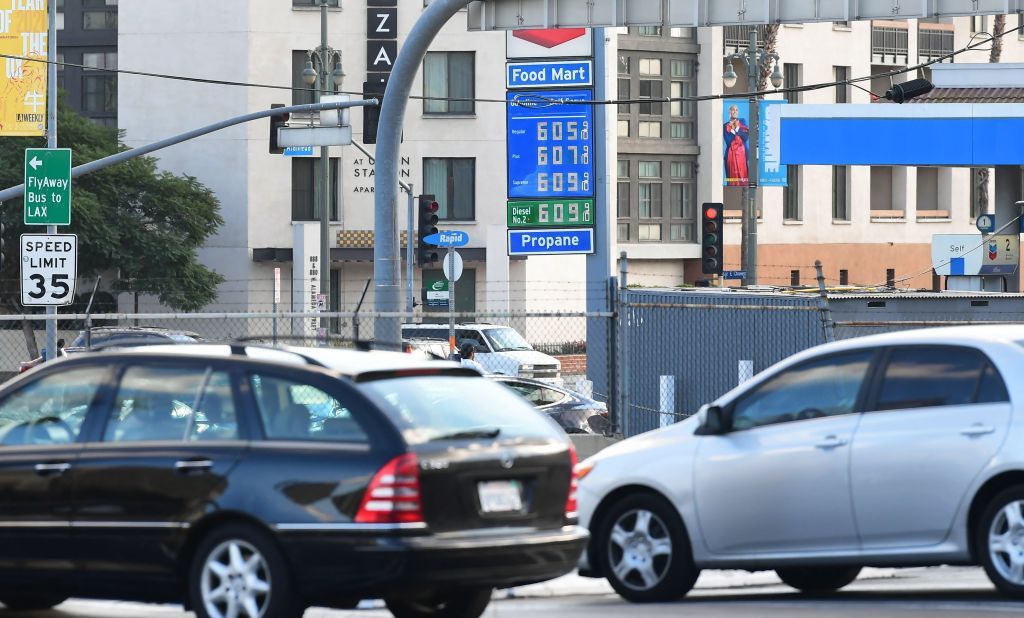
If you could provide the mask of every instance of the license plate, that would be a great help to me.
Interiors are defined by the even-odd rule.
[[[517,481],[488,481],[478,483],[478,492],[482,513],[501,513],[522,511],[521,484]]]

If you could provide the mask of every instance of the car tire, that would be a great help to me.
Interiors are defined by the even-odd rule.
[[[450,590],[435,593],[428,597],[416,599],[385,599],[386,605],[395,618],[477,618],[482,615],[490,603],[493,589],[488,588],[470,588]]]
[[[835,592],[853,582],[857,577],[863,567],[793,567],[776,569],[776,573],[784,583],[804,593],[817,594]]]
[[[1015,487],[1003,491],[992,499],[985,508],[973,533],[979,559],[988,577],[998,590],[1002,593],[1015,598],[1024,599],[1024,487]]]
[[[59,594],[33,593],[16,593],[0,593],[0,601],[6,609],[27,611],[36,610],[43,610],[52,608],[65,601],[69,597]]]
[[[597,550],[602,572],[619,595],[628,601],[639,603],[672,601],[684,597],[693,587],[701,571],[694,564],[689,539],[684,525],[675,508],[665,499],[652,494],[640,493],[627,496],[612,507],[604,519],[597,537]]]
[[[196,550],[188,575],[188,593],[191,608],[199,618],[223,618],[230,614],[229,607],[234,604],[249,608],[240,612],[272,618],[299,618],[305,609],[296,599],[286,562],[274,539],[266,532],[252,525],[238,523],[224,525],[215,529],[202,540]]]

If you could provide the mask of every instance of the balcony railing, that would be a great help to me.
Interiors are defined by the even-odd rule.
[[[758,38],[757,40],[759,48],[763,48],[767,26],[762,24],[754,26],[726,26],[723,28],[724,32],[724,54],[739,52],[745,50],[749,44],[749,35],[751,27],[756,28]]]
[[[908,64],[909,25],[905,22],[887,21],[872,21],[872,62],[876,64],[885,64],[904,65]]]
[[[919,56],[921,61],[930,60],[952,53],[954,49],[954,28],[952,24],[932,24],[920,23],[919,27],[918,38]],[[953,62],[952,57],[947,62]]]

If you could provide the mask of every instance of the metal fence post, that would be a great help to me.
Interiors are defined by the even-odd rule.
[[[619,292],[616,298],[617,302],[616,312],[618,324],[618,334],[616,378],[617,401],[615,419],[612,430],[616,430],[624,436],[628,436],[630,427],[628,408],[628,355],[627,351],[628,341],[627,291],[628,263],[627,253],[623,250],[620,254]]]
[[[828,299],[824,279],[822,262],[816,259],[815,266],[819,292],[819,305],[825,340],[827,343],[834,342],[834,324]]]

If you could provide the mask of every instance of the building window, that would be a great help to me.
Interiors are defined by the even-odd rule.
[[[638,176],[641,178],[662,178],[661,162],[657,161],[640,161],[638,167]]]
[[[670,112],[673,117],[693,117],[694,104],[693,101],[684,101],[680,99],[692,96],[691,82],[680,82],[676,81],[671,83],[671,98],[673,99],[670,105]]]
[[[791,270],[790,275],[791,279],[790,284],[791,286],[796,287],[800,286],[800,270]]]
[[[647,183],[641,182],[638,186],[638,217],[641,219],[655,219],[662,218],[662,190],[663,186],[661,182],[653,183]]]
[[[624,55],[620,55],[618,58],[618,75],[629,75],[631,71],[631,57]]]
[[[886,286],[891,288],[895,288],[896,280],[895,269],[886,269]]]
[[[116,29],[118,24],[117,4],[117,0],[82,0],[83,15],[82,30],[107,30]]]
[[[849,285],[849,275],[848,270],[842,269],[839,272],[839,285]]]
[[[689,224],[675,223],[670,225],[670,241],[679,242],[696,242],[694,235],[695,224]]]
[[[870,208],[874,216],[892,216],[893,206],[893,178],[892,167],[884,166],[871,166],[871,197]],[[901,212],[899,216],[903,216]]]
[[[970,32],[973,34],[986,32],[986,17],[982,15],[975,15],[970,17]]]
[[[105,75],[83,75],[82,79],[83,97],[83,112],[87,114],[111,114],[117,112],[117,80],[116,75],[109,74]]]
[[[306,51],[292,50],[292,105],[301,105],[313,103],[318,101],[318,97],[315,86],[306,85],[302,77],[302,73],[305,68],[308,57]]]
[[[471,221],[475,219],[475,158],[423,158],[423,184],[425,194],[434,194],[439,206],[438,216],[441,220],[458,221]]]
[[[630,237],[629,233],[630,229],[629,223],[618,223],[617,226],[617,240],[620,242],[624,242],[629,241]]]
[[[938,191],[938,168],[930,167],[919,167],[917,170],[917,194],[916,205],[917,211],[933,211],[938,210],[938,202],[939,198]],[[936,216],[933,212],[932,216]]]
[[[787,88],[797,87],[802,85],[802,65],[798,64],[784,63],[784,86]],[[802,92],[787,91],[784,96],[788,102],[794,104],[802,102]]]
[[[321,3],[321,0],[292,0],[292,7],[319,7]],[[328,0],[328,6],[334,8],[339,7],[339,0]]]
[[[662,76],[662,62],[660,59],[652,58],[641,58],[639,61],[639,74],[646,76]]]
[[[617,81],[618,88],[617,93],[619,101],[630,99],[630,79],[626,78],[619,78]],[[626,114],[630,113],[630,103],[619,103],[617,106],[618,113]]]
[[[849,169],[847,166],[833,166],[832,171],[833,184],[832,201],[832,214],[833,220],[844,221],[850,221],[848,197],[848,191]]]
[[[802,216],[800,205],[800,170],[799,166],[793,165],[787,166],[787,185],[783,190],[784,211],[783,214],[784,220],[791,221],[797,221],[801,220]]]
[[[662,27],[658,26],[642,26],[637,28],[637,33],[641,36],[648,36],[657,37],[662,35]]]
[[[970,216],[972,220],[985,213],[983,207],[984,197],[988,194],[987,175],[982,173],[984,168],[972,168],[970,171]]]
[[[617,216],[620,218],[626,218],[630,216],[630,183],[627,179],[626,181],[619,181],[617,184]]]
[[[694,76],[694,62],[691,60],[683,60],[673,59],[671,62],[671,77],[692,79]]]
[[[65,0],[56,0],[55,9],[56,13],[55,18],[56,30],[63,30],[65,26],[64,22],[65,16],[64,14],[65,8],[64,9]]]
[[[663,82],[660,80],[639,80],[639,99],[659,99],[663,98]],[[662,102],[643,102],[639,104],[639,113],[649,115],[659,115],[663,113],[663,106]]]
[[[671,138],[676,139],[692,139],[693,123],[671,122]]]
[[[630,120],[617,120],[617,137],[630,137]]]
[[[640,224],[638,228],[638,241],[661,241],[662,237],[662,232],[661,234],[662,226],[659,224]]]
[[[695,37],[695,28],[685,27],[672,27],[670,30],[670,37],[677,38],[684,38],[691,39]]]
[[[423,91],[424,95],[423,110],[424,114],[452,114],[465,115],[474,113],[474,52],[427,52],[424,61]]]
[[[851,75],[851,68],[847,66],[834,66],[834,78],[837,83],[835,87],[835,103],[849,103],[851,98],[851,85],[847,83],[838,83],[848,81]]]
[[[317,205],[315,192],[317,167],[316,162],[320,159],[312,158],[292,158],[292,221],[319,221],[320,204]],[[331,221],[338,221],[338,182],[339,158],[331,158],[331,186],[330,190],[331,200]]]
[[[662,123],[659,121],[640,121],[639,124],[638,136],[642,138],[662,138]]]
[[[57,53],[57,83],[58,89],[65,89],[64,78],[65,74],[64,67],[65,57],[63,53]]]

